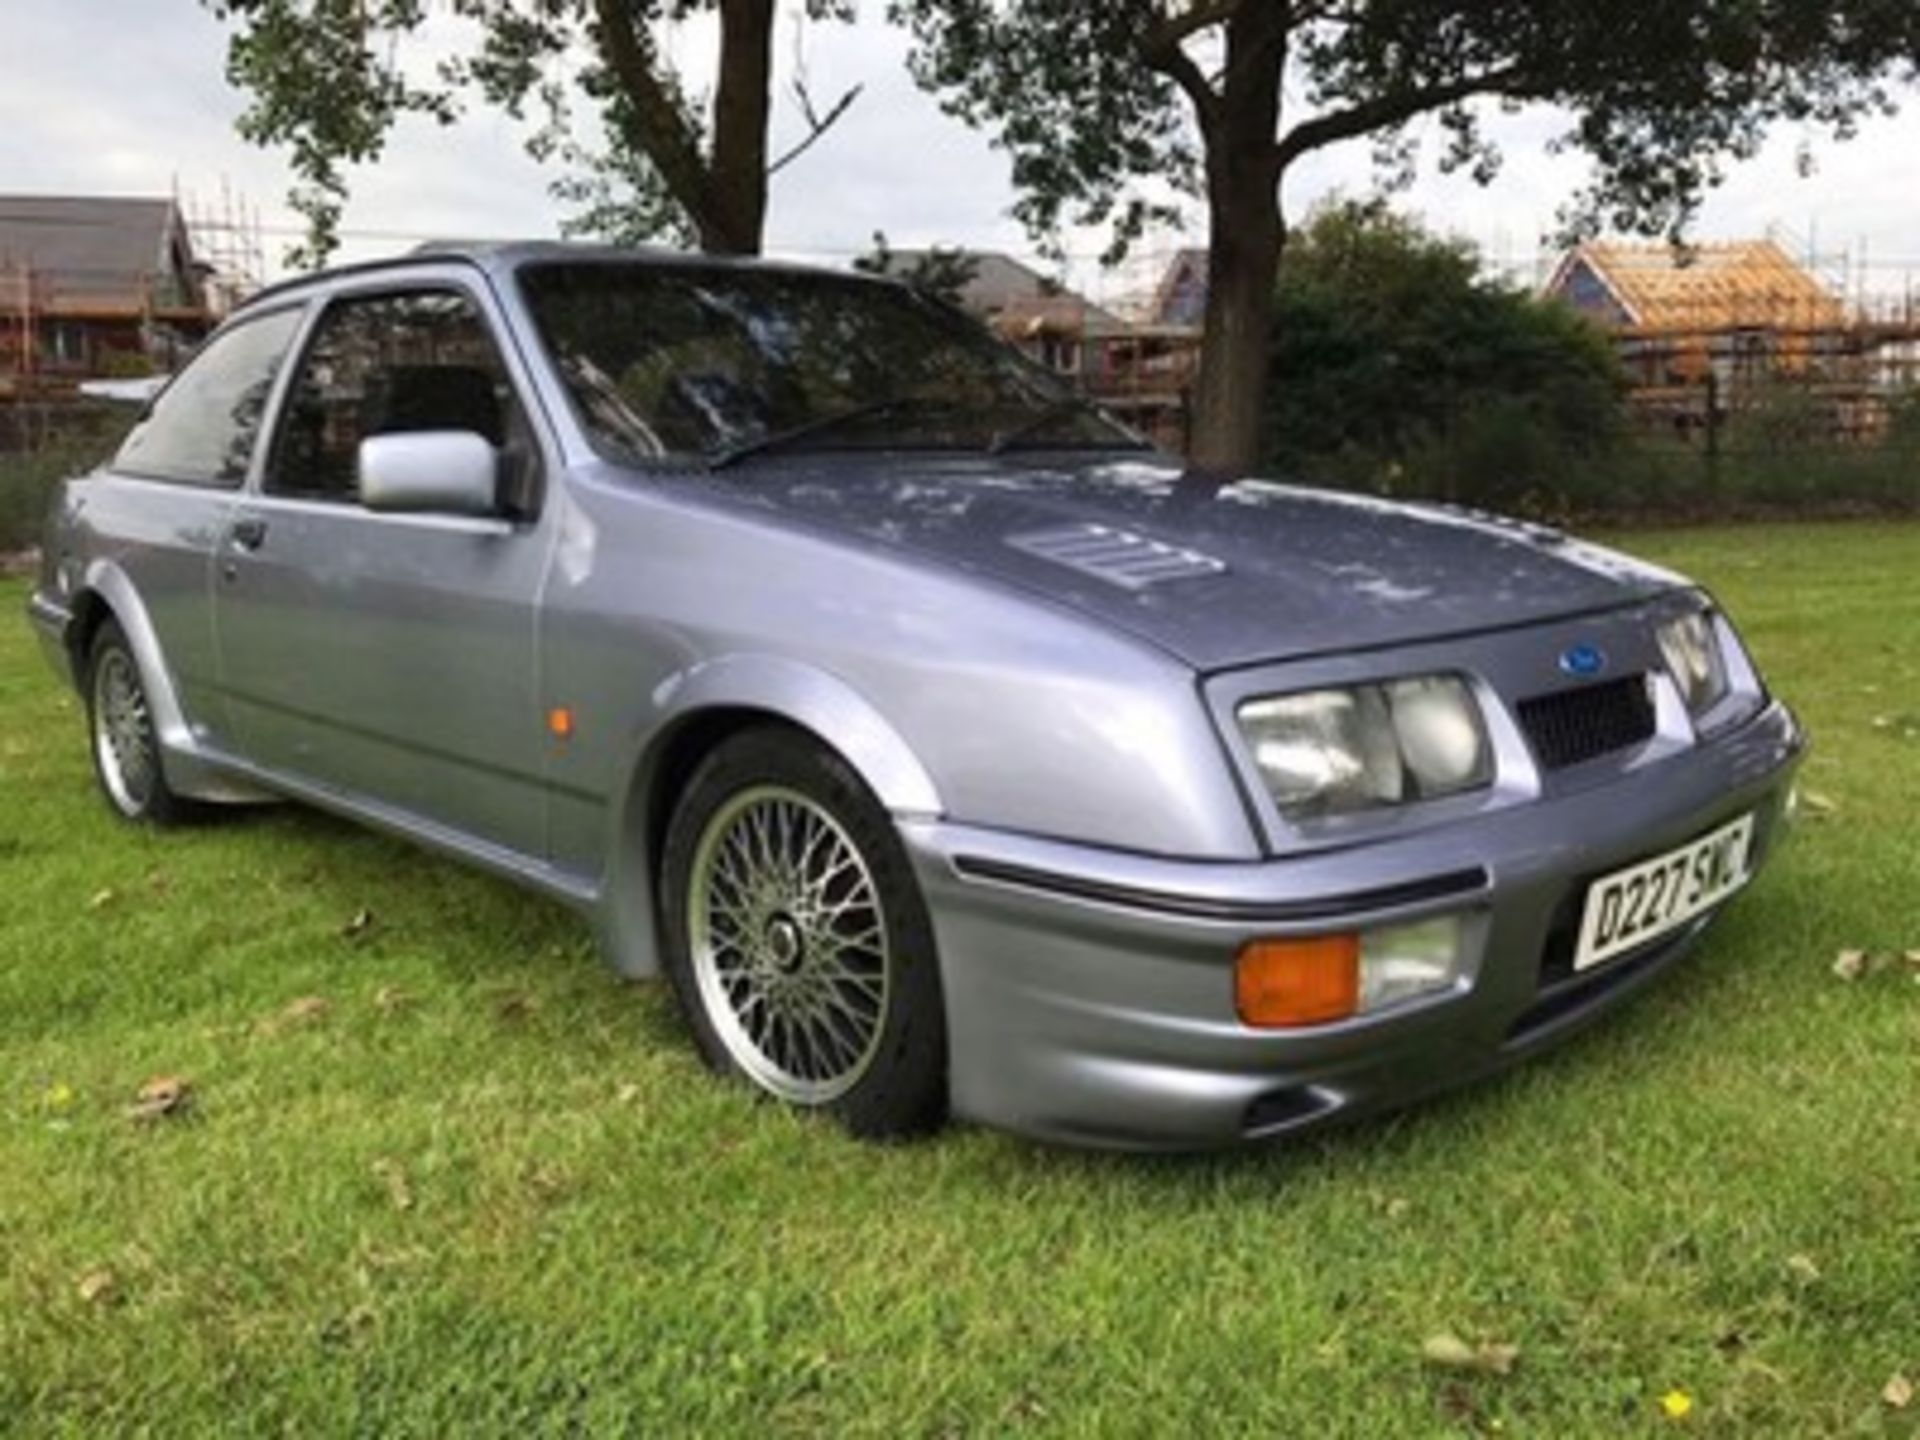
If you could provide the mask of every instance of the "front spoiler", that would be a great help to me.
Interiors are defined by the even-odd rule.
[[[1551,974],[1553,952],[1588,878],[1686,841],[1741,813],[1756,812],[1756,868],[1771,854],[1804,738],[1787,708],[1775,703],[1733,731],[1601,786],[1488,814],[1411,837],[1337,852],[1250,863],[1192,863],[1114,852],[938,822],[901,823],[934,919],[947,1007],[953,1107],[963,1117],[1042,1138],[1126,1148],[1195,1149],[1242,1143],[1401,1103],[1495,1069],[1560,1039],[1643,986],[1692,946],[1712,914],[1575,982]],[[1456,911],[1466,917],[1472,956],[1463,988],[1386,1012],[1299,1032],[1256,1031],[1239,1023],[1232,1004],[1231,960],[1247,939],[1369,927]]]

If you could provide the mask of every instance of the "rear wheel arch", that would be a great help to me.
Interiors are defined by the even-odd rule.
[[[111,622],[119,627],[135,663],[150,706],[166,781],[182,800],[223,804],[267,802],[274,797],[221,771],[205,760],[176,690],[172,672],[144,604],[130,577],[110,560],[98,559],[90,564],[70,603],[73,617],[66,635],[77,687],[83,692],[90,681],[91,652],[101,628]]]
[[[94,619],[82,664],[82,691],[96,778],[111,808],[125,821],[170,826],[195,818],[199,811],[191,800],[176,793],[167,781],[153,718],[146,673],[123,626],[109,609]]]
[[[77,673],[84,676],[94,640],[101,626],[109,619],[118,625],[138,665],[153,709],[163,748],[178,748],[187,738],[187,728],[168,667],[153,626],[134,584],[124,571],[107,560],[96,560],[89,566],[75,600],[75,622],[68,635],[76,659]]]

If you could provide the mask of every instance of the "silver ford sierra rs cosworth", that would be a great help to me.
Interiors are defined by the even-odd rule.
[[[209,805],[293,798],[425,843],[560,898],[589,917],[622,972],[668,975],[705,1059],[788,1103],[830,1110],[859,1135],[911,1133],[952,1114],[1044,1138],[1177,1149],[1258,1140],[1402,1102],[1540,1050],[1629,996],[1677,959],[1756,872],[1781,832],[1803,736],[1712,599],[1682,578],[1532,525],[1185,469],[952,310],[896,283],[792,267],[551,244],[448,247],[290,282],[247,303],[155,398],[112,460],[57,492],[30,611],[54,664],[84,695],[100,786],[122,816],[163,825]]]

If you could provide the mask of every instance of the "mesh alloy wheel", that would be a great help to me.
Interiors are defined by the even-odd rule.
[[[94,664],[91,701],[94,754],[102,784],[115,808],[130,819],[146,816],[153,804],[158,773],[156,739],[150,710],[132,655],[121,645],[111,644],[101,647]]]
[[[706,1013],[732,1060],[763,1088],[794,1104],[825,1105],[847,1093],[866,1074],[879,1048],[887,1012],[891,971],[886,916],[874,876],[855,842],[824,807],[795,790],[769,783],[744,790],[716,809],[700,833],[692,861],[686,921],[693,972]]]

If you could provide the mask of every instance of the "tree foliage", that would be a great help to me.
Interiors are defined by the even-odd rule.
[[[1331,204],[1314,213],[1293,239],[1275,293],[1264,452],[1279,472],[1506,505],[1555,484],[1559,474],[1607,456],[1618,437],[1624,381],[1607,338],[1574,311],[1486,276],[1471,244],[1431,234],[1377,202]]]
[[[892,277],[925,294],[949,304],[958,305],[967,285],[973,281],[979,268],[979,259],[960,248],[935,246],[907,258],[894,251],[883,232],[876,231],[873,236],[874,250],[853,259],[853,268],[863,273]]]
[[[628,242],[665,235],[723,253],[757,253],[764,228],[767,176],[831,127],[857,91],[820,112],[802,86],[795,92],[809,130],[794,152],[769,160],[767,145],[776,0],[456,0],[435,8],[423,0],[203,0],[232,29],[228,77],[251,98],[239,127],[256,144],[289,146],[297,184],[291,200],[310,228],[297,260],[318,264],[335,246],[349,167],[377,160],[395,123],[407,115],[451,125],[474,103],[494,106],[532,126],[528,146],[536,158],[566,165],[555,193],[583,208],[568,227]],[[660,43],[661,30],[707,10],[718,14],[719,54],[712,94],[693,95]],[[432,58],[426,29],[437,8],[450,13],[474,39],[466,49]],[[851,0],[805,0],[811,19],[851,19]],[[582,114],[604,131],[607,149],[595,148]]]
[[[1570,118],[1554,144],[1592,157],[1591,181],[1564,212],[1569,227],[1682,233],[1729,162],[1752,154],[1776,124],[1844,139],[1864,116],[1889,109],[1920,55],[1920,7],[1903,0],[1623,0],[1601,5],[1589,0],[892,0],[892,11],[916,33],[915,74],[961,116],[993,128],[1012,160],[1022,219],[1042,236],[1070,223],[1111,223],[1120,249],[1154,216],[1149,180],[1205,195],[1211,231],[1208,332],[1197,406],[1197,459],[1243,465],[1257,446],[1266,295],[1286,237],[1279,199],[1282,178],[1301,157],[1342,142],[1367,141],[1388,179],[1404,179],[1419,160],[1417,121],[1441,138],[1437,164],[1491,181],[1502,157],[1483,125],[1487,106],[1558,105]]]

